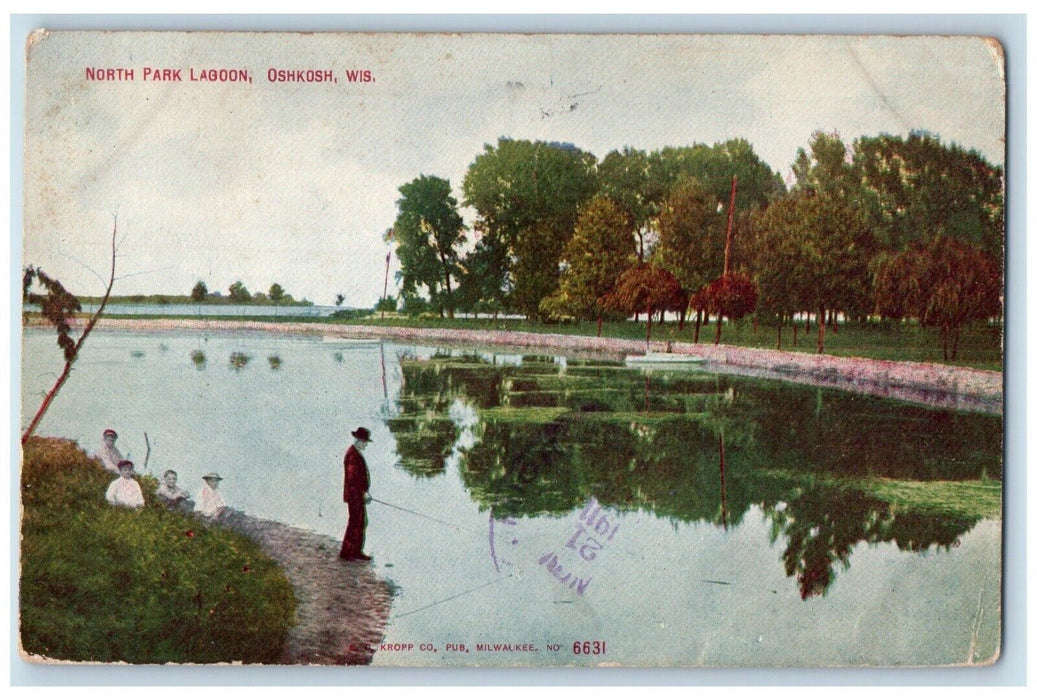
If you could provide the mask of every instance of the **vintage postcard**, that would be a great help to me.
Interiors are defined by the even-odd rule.
[[[997,662],[1002,650],[1002,493],[1006,86],[1002,45],[986,36],[282,33],[40,31],[31,34],[26,49],[22,352],[18,645],[26,663],[345,665],[436,667],[981,667]]]

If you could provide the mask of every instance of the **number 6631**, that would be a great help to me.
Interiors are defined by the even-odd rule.
[[[604,641],[574,641],[573,646],[573,653],[576,655],[601,655],[606,653],[606,645]]]

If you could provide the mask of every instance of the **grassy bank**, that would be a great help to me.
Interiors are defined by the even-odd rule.
[[[936,329],[924,328],[912,323],[868,324],[863,328],[858,323],[840,324],[837,332],[827,327],[825,337],[825,354],[883,360],[921,362],[962,366],[1002,372],[1002,328],[996,325],[977,325],[962,329],[959,341],[957,361],[944,362],[940,334]],[[597,335],[597,323],[548,324],[520,319],[467,319],[413,318],[394,315],[383,320],[376,316],[342,322],[355,325],[502,330],[589,336]],[[768,349],[777,347],[777,326],[760,323],[755,329],[750,319],[723,324],[721,344]],[[817,351],[817,324],[813,323],[809,334],[801,322],[796,333],[787,324],[782,331],[782,350],[812,353]],[[664,324],[652,323],[652,341],[694,342],[694,322],[679,331],[677,321],[667,320]],[[641,339],[645,338],[645,324],[631,321],[602,323],[601,336],[614,338]],[[716,326],[712,324],[700,328],[699,343],[713,344]],[[335,319],[321,319],[334,324]]]
[[[208,528],[192,516],[171,512],[155,502],[156,480],[147,476],[140,479],[148,506],[139,511],[111,507],[104,500],[104,491],[113,477],[72,442],[49,438],[32,438],[25,447],[22,474],[23,518],[21,532],[20,629],[23,651],[48,658],[75,661],[150,663],[243,661],[272,662],[279,658],[294,617],[295,601],[291,586],[281,571],[251,540],[222,528]]]

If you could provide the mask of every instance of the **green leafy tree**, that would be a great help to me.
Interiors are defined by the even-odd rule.
[[[656,168],[669,196],[687,180],[694,178],[712,193],[712,207],[718,218],[715,244],[723,250],[725,234],[725,223],[731,203],[732,182],[736,177],[738,182],[732,219],[734,244],[731,252],[729,270],[753,275],[758,245],[755,223],[764,209],[787,193],[783,179],[760,159],[746,139],[735,138],[709,146],[702,144],[679,147],[665,147],[651,156],[659,162]],[[696,320],[696,342],[703,312],[706,306],[705,296],[697,293],[692,281],[678,274],[690,295],[690,307],[698,312]],[[701,286],[721,275],[723,265],[721,261],[707,271],[701,281]],[[711,254],[701,258],[704,266],[709,259],[716,259]],[[663,233],[660,219],[660,245]]]
[[[398,213],[393,229],[400,267],[401,294],[405,299],[427,293],[430,305],[442,315],[446,312],[452,319],[456,306],[453,282],[463,275],[458,249],[465,241],[463,220],[457,212],[457,200],[452,196],[449,181],[435,176],[423,175],[398,188],[402,197],[397,201]]]
[[[634,261],[635,244],[630,217],[614,201],[600,195],[592,199],[582,210],[573,235],[564,250],[565,269],[561,277],[559,290],[541,303],[541,310],[556,315],[571,315],[582,318],[596,318],[598,323],[597,333],[600,337],[602,317],[606,310],[603,299],[614,290],[618,278]]]
[[[375,305],[374,311],[384,311],[393,312],[397,311],[397,301],[395,297],[389,295],[378,300]]]
[[[924,243],[915,243],[903,251],[885,257],[878,262],[876,276],[876,299],[879,313],[894,317],[913,316],[924,326],[940,328],[944,360],[956,360],[960,328],[966,323],[994,318],[1001,314],[1001,280],[1000,267],[991,255],[971,244],[949,237],[940,237]],[[947,352],[953,336],[952,350]]]
[[[759,293],[757,309],[759,313],[773,316],[777,319],[776,336],[777,348],[781,348],[782,330],[787,319],[794,321],[795,314],[809,307],[808,297],[803,276],[796,274],[796,266],[803,264],[796,241],[768,232],[775,222],[761,228],[758,249],[757,264],[754,268]]]
[[[851,213],[858,220],[852,225],[862,231],[862,235],[857,236],[852,251],[858,259],[853,267],[853,276],[843,280],[839,297],[831,302],[833,306],[827,307],[832,318],[838,318],[839,312],[862,318],[873,309],[872,276],[867,269],[878,249],[862,206],[863,194],[858,169],[853,165],[852,150],[846,146],[838,134],[818,131],[811,136],[808,153],[805,149],[799,149],[793,168],[796,179],[795,191],[818,196],[836,212]],[[851,270],[848,265],[842,269],[847,273]]]
[[[1004,263],[1005,221],[1005,197],[1004,168],[992,165],[975,150],[967,150],[955,144],[945,145],[935,136],[922,132],[914,132],[906,138],[885,135],[859,139],[854,146],[854,163],[861,179],[862,201],[867,223],[871,226],[880,245],[889,251],[900,251],[910,244],[931,242],[941,236],[950,236],[982,250],[1002,268]]]
[[[601,194],[615,202],[629,217],[638,241],[637,253],[639,262],[644,262],[650,239],[666,193],[667,185],[659,156],[625,146],[622,151],[610,151],[598,166],[598,174]]]
[[[708,146],[703,144],[681,147],[666,147],[651,156],[658,160],[659,177],[663,182],[667,191],[683,180],[693,176],[707,186],[714,194],[714,201],[723,205],[725,212],[729,200],[732,178],[737,176],[739,185],[736,197],[736,210],[746,212],[764,208],[785,194],[785,187],[781,177],[759,158],[747,140],[738,138]]]
[[[562,252],[566,243],[566,239],[552,231],[546,222],[539,222],[522,231],[514,244],[511,270],[514,283],[511,295],[512,304],[528,318],[543,317],[539,310],[541,302],[556,291],[559,283]]]
[[[659,241],[653,255],[654,262],[674,275],[688,294],[693,296],[711,280],[717,278],[722,273],[724,249],[724,217],[718,213],[715,193],[697,178],[689,178],[682,181],[671,190],[658,217]],[[704,305],[699,307],[696,329],[696,338]],[[686,309],[681,309],[682,325]]]
[[[495,242],[492,236],[484,236],[476,229],[475,234],[477,238],[474,248],[463,260],[465,271],[458,288],[459,307],[469,312],[498,314],[510,305],[510,275],[508,271],[508,250]]]
[[[285,292],[282,286],[278,283],[274,282],[269,289],[267,296],[270,300],[276,304],[285,300]]]
[[[986,252],[1000,265],[1003,258],[1004,230],[1004,168],[992,165],[976,151],[942,144],[937,137],[923,132],[913,132],[907,138],[885,135],[861,138],[855,142],[854,163],[861,185],[861,198],[868,225],[872,227],[879,242],[888,250],[899,251],[910,243],[931,241],[943,235],[960,239]]]
[[[809,152],[801,147],[791,168],[796,178],[796,188],[818,194],[841,199],[856,199],[859,193],[859,183],[853,168],[850,152],[838,134],[816,131],[811,136],[809,143]]]
[[[858,280],[867,277],[869,256],[863,253],[872,247],[871,238],[861,219],[859,211],[843,202],[802,189],[773,204],[764,212],[757,223],[761,246],[756,268],[761,298],[769,299],[767,308],[794,311],[817,311],[819,324],[818,353],[824,352],[825,314],[826,310],[844,308],[848,298],[859,293]]]
[[[252,295],[241,281],[239,280],[230,285],[229,290],[230,299],[236,303],[248,303],[252,300]]]
[[[197,302],[203,302],[208,294],[207,287],[204,282],[199,280],[192,289],[191,296],[192,301]]]
[[[503,305],[507,303],[529,316],[538,315],[540,301],[557,289],[561,254],[573,232],[581,205],[597,191],[596,158],[570,144],[500,138],[496,146],[488,145],[469,167],[463,182],[464,204],[475,209],[477,216],[475,227],[481,237],[476,251],[477,265],[483,268],[501,267],[489,281],[499,286],[479,296]]]

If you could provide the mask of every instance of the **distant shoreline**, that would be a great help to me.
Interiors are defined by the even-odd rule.
[[[295,307],[308,307],[315,306],[314,302],[307,300],[296,300],[275,302],[269,299],[255,300],[235,300],[230,297],[208,297],[203,300],[195,300],[187,296],[154,294],[142,296],[114,296],[108,299],[108,305],[152,305],[173,307],[182,306],[188,307],[201,306],[249,306],[290,308]],[[99,305],[103,297],[92,296],[78,297],[81,303],[87,305]]]
[[[700,356],[706,359],[705,368],[717,372],[781,380],[924,404],[935,407],[1003,414],[1003,372],[937,364],[882,360],[724,345],[652,341],[650,351]],[[98,324],[99,329],[159,332],[196,331],[241,331],[366,339],[380,339],[419,344],[442,344],[464,347],[475,345],[597,354],[613,357],[644,354],[646,346],[642,340],[498,330],[451,329],[347,325],[342,324],[190,319],[124,319],[102,318]],[[29,326],[42,325],[45,321],[32,319]]]

